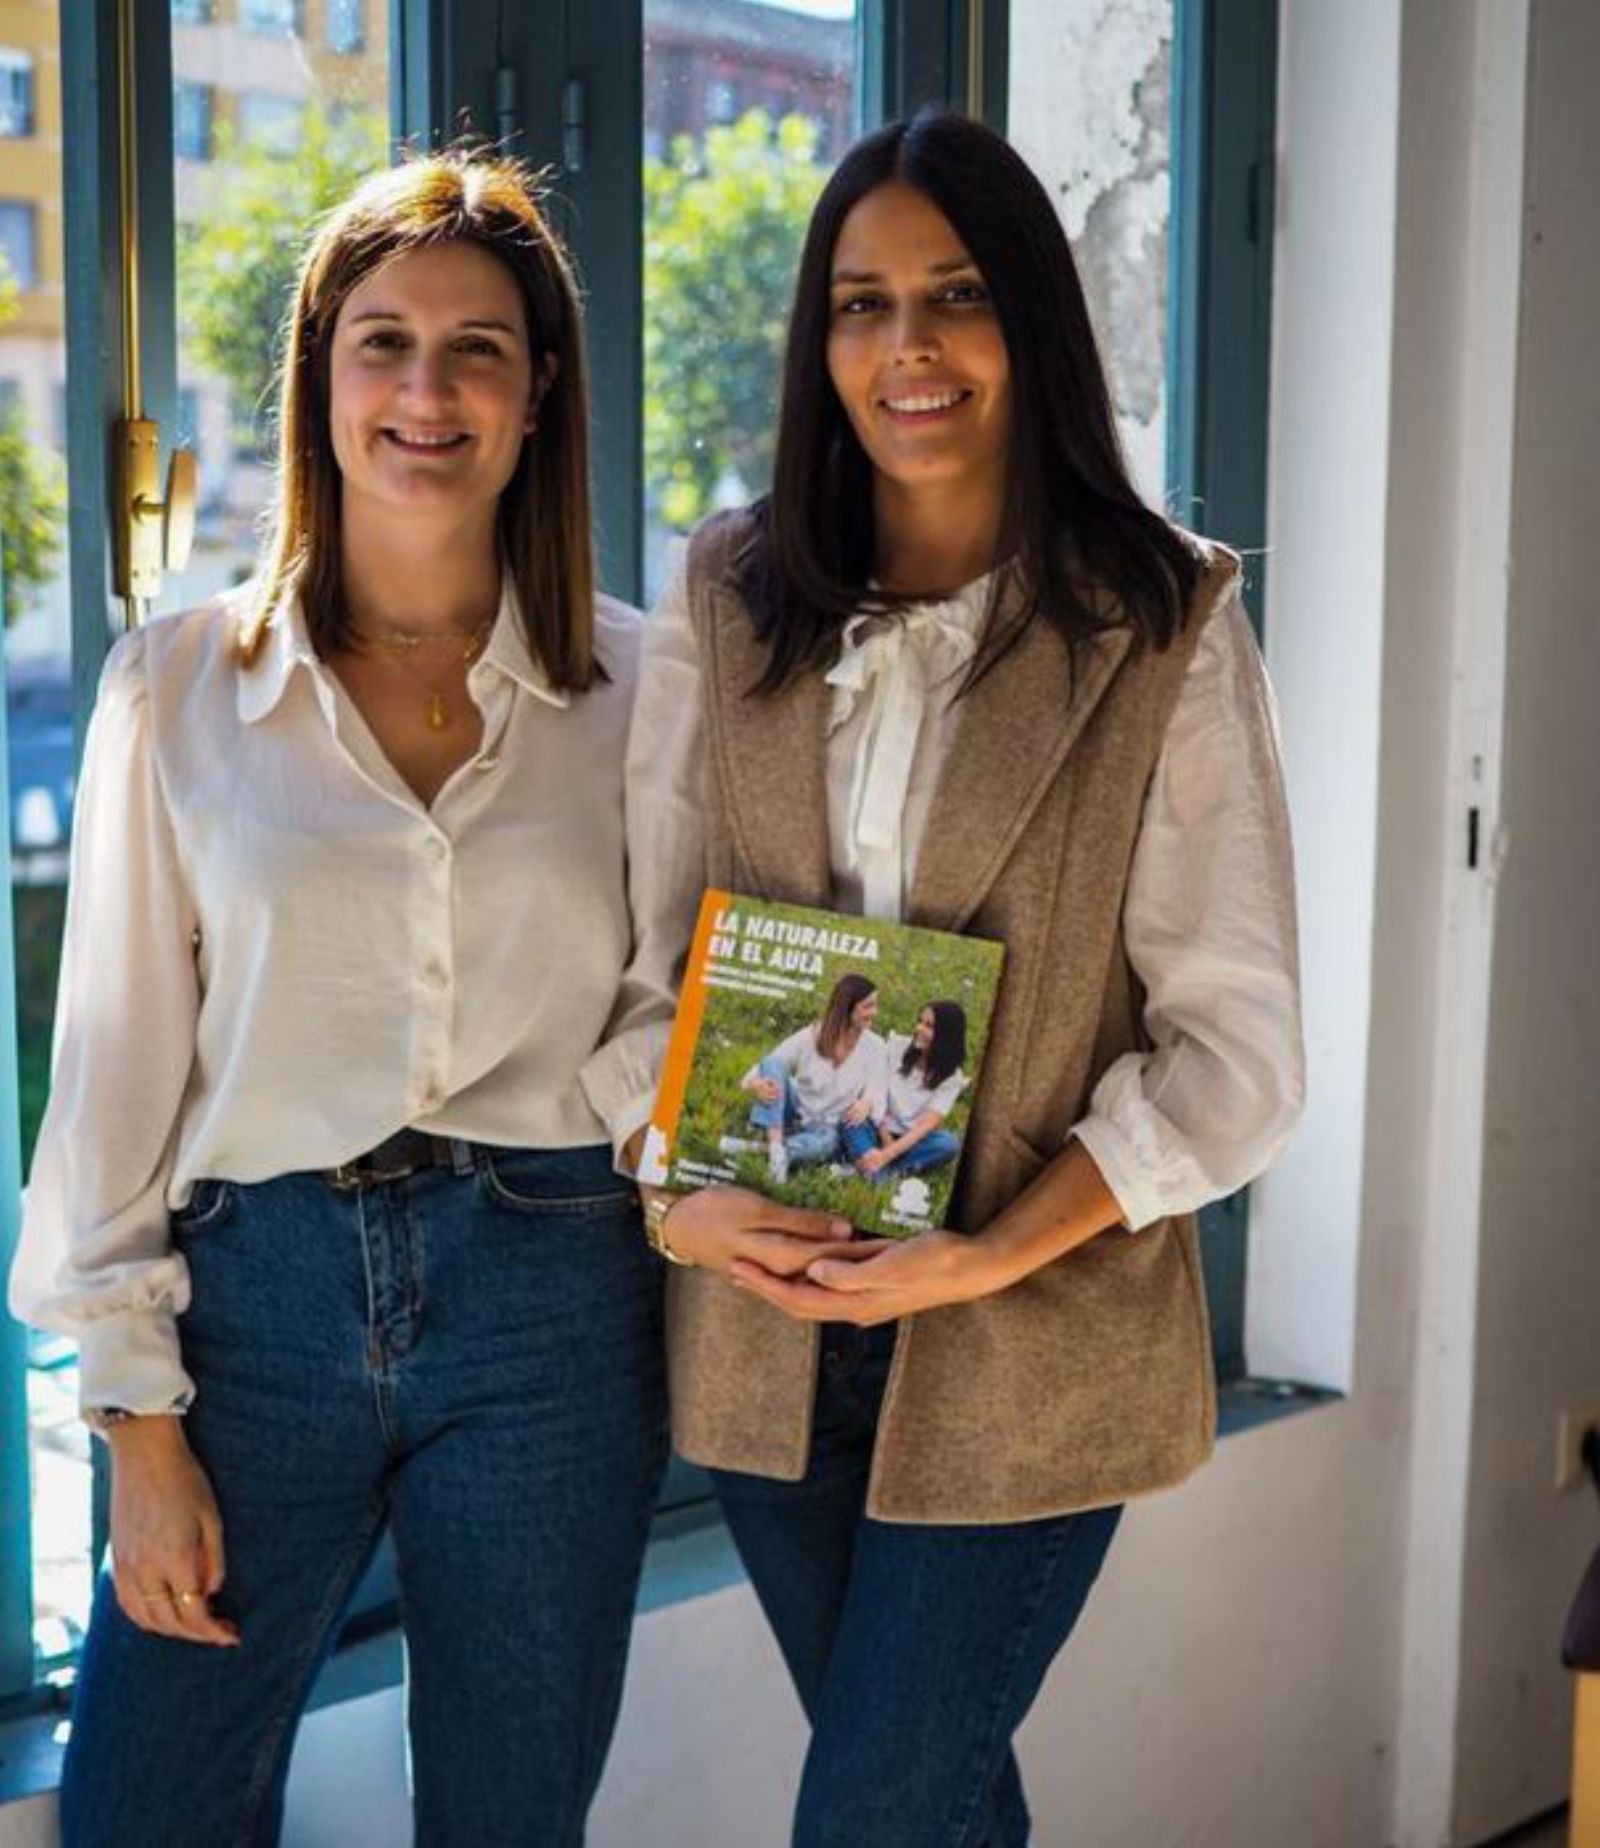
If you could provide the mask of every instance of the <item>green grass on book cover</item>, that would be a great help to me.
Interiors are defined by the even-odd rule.
[[[786,1202],[840,1214],[865,1233],[902,1237],[945,1225],[994,1013],[1004,954],[999,942],[715,891],[704,896],[639,1178],[681,1191],[717,1184],[743,1184]]]

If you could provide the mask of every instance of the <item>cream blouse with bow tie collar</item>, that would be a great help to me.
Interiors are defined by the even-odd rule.
[[[1264,1169],[1297,1120],[1304,1084],[1291,846],[1271,690],[1245,609],[1236,596],[1217,610],[1198,639],[1147,795],[1123,906],[1125,948],[1144,989],[1144,1023],[1152,1048],[1116,1059],[1096,1086],[1086,1115],[1060,1129],[1084,1142],[1132,1228],[1196,1209],[1235,1190]],[[898,920],[930,825],[938,778],[968,704],[956,696],[981,639],[991,589],[989,577],[901,614],[852,618],[833,669],[825,769],[834,906]],[[630,881],[637,941],[620,1011],[631,1021],[668,1016],[704,882],[705,694],[686,577],[680,568],[648,626],[629,752]]]

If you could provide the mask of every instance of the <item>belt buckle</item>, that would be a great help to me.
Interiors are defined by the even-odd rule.
[[[390,1167],[377,1168],[371,1165],[372,1159],[389,1143],[398,1141],[408,1132],[400,1132],[376,1148],[368,1151],[353,1161],[341,1164],[327,1172],[328,1184],[337,1191],[358,1191],[363,1188],[408,1178],[419,1171],[420,1164],[416,1161],[402,1162]]]

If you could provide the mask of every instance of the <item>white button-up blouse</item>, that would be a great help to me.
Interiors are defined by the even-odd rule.
[[[111,651],[89,732],[77,799],[51,1095],[35,1153],[10,1296],[16,1315],[79,1338],[83,1406],[151,1411],[186,1405],[193,1391],[179,1356],[175,1319],[188,1302],[187,1268],[169,1239],[167,1216],[203,1177],[247,1182],[347,1162],[409,1124],[443,1136],[511,1146],[572,1146],[604,1140],[613,1121],[624,1134],[648,1114],[660,1028],[634,1032],[614,1008],[631,945],[625,871],[623,761],[641,637],[638,614],[606,599],[597,604],[596,650],[610,678],[574,696],[554,691],[530,656],[509,586],[468,686],[484,720],[481,747],[426,808],[391,767],[346,691],[312,650],[297,599],[286,598],[248,669],[235,656],[237,595],[128,635]]]
[[[1145,990],[1144,1021],[1153,1049],[1119,1057],[1099,1080],[1083,1118],[1060,1129],[1085,1144],[1132,1229],[1228,1195],[1263,1170],[1297,1121],[1305,1092],[1292,857],[1274,708],[1264,666],[1243,605],[1236,599],[1214,613],[1196,644],[1146,798],[1123,909],[1125,948]],[[962,706],[955,693],[978,644],[988,605],[987,577],[946,599],[921,603],[902,618],[856,618],[847,626],[839,660],[826,677],[835,690],[825,758],[834,905],[887,919],[900,917]],[[637,1018],[668,1011],[703,885],[704,692],[687,586],[681,567],[649,625],[629,755],[631,874],[638,946],[626,993]]]

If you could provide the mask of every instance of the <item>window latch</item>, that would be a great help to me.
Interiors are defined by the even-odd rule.
[[[562,166],[568,174],[583,172],[586,157],[587,123],[586,86],[581,78],[573,77],[563,87],[561,101],[561,128]]]

